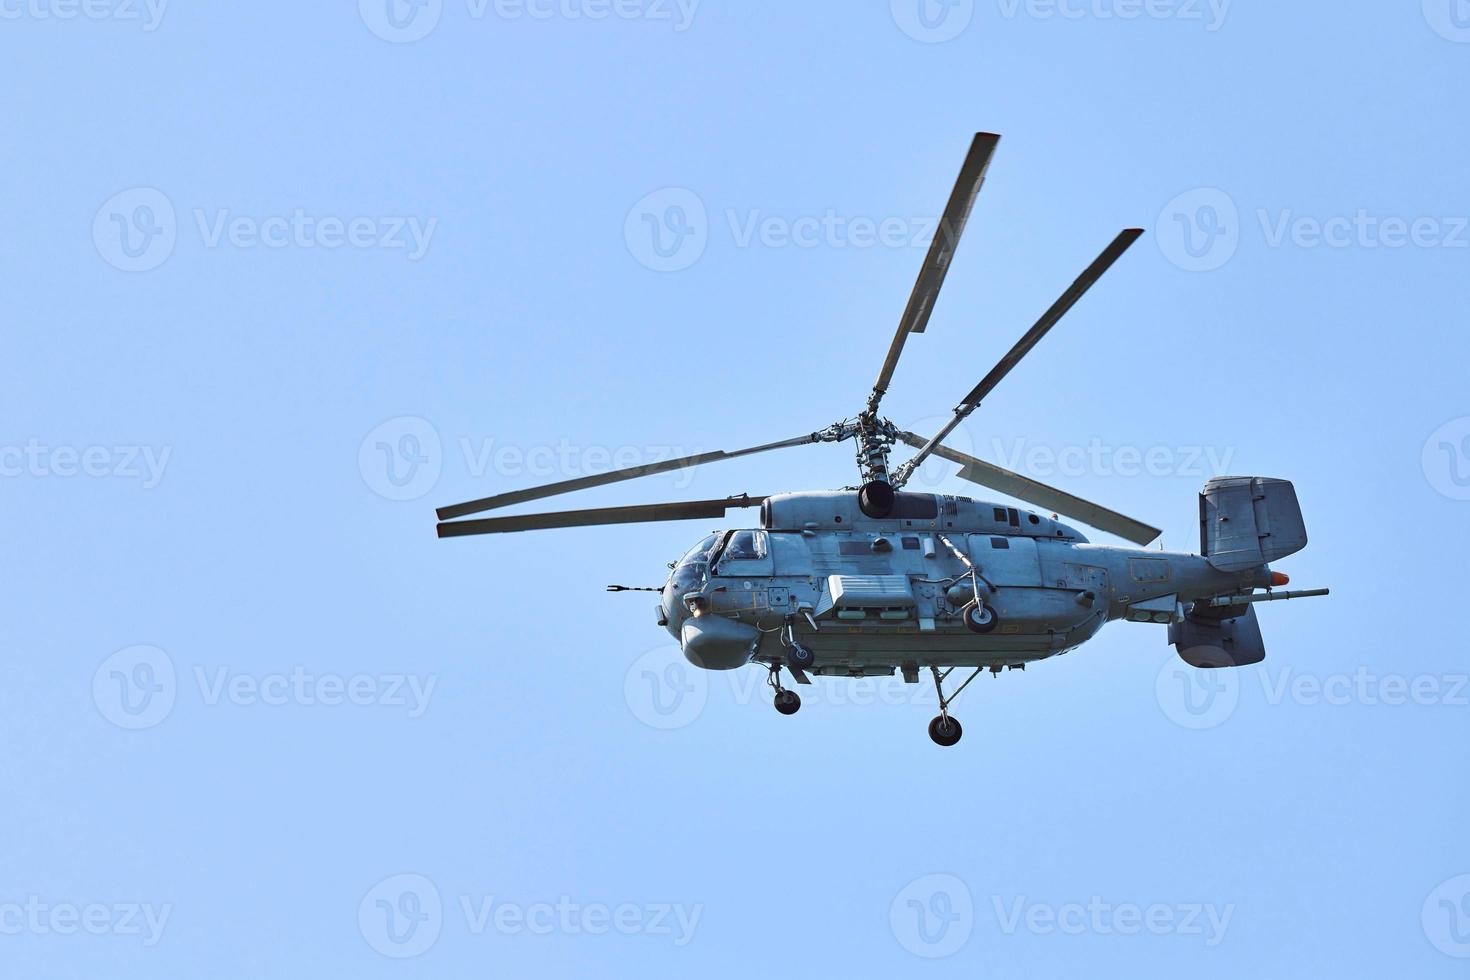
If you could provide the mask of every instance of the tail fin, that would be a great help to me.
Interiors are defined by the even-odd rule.
[[[1223,571],[1234,571],[1258,566],[1300,551],[1307,544],[1307,536],[1295,490],[1290,481],[1260,477],[1216,477],[1207,483],[1200,496],[1201,553],[1214,567]]]

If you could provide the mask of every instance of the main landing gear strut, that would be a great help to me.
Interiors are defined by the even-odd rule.
[[[962,736],[962,727],[957,719],[950,717],[948,707],[953,701],[975,677],[979,676],[984,666],[978,668],[946,698],[942,683],[956,668],[950,667],[941,672],[938,667],[931,667],[940,706],[940,714],[929,723],[928,732],[933,741],[942,746],[951,746],[956,744]]]

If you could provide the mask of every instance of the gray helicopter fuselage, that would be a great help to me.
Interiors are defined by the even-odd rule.
[[[718,532],[702,540],[676,565],[661,594],[658,619],[678,640],[692,663],[711,669],[732,669],[756,660],[770,662],[783,657],[783,629],[817,653],[813,673],[845,676],[886,675],[898,668],[959,665],[999,667],[1024,664],[1070,651],[1092,637],[1108,620],[1177,623],[1194,600],[1271,584],[1268,565],[1225,572],[1198,555],[1091,544],[1073,527],[1042,515],[1001,504],[948,495],[900,493],[890,516],[878,520],[865,515],[852,491],[774,495],[761,507],[761,527]],[[976,593],[991,614],[985,623],[966,622]]]

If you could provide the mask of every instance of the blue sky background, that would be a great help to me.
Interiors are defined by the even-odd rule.
[[[0,519],[9,579],[0,710],[0,976],[1020,976],[1461,975],[1470,952],[1463,601],[1470,521],[1464,86],[1470,73],[1470,11],[1464,4],[1028,3],[858,3],[473,5],[447,0],[388,19],[384,0],[222,5],[8,0],[0,9],[4,354],[0,359]],[[758,676],[684,673],[645,596],[604,594],[605,583],[655,585],[705,522],[438,542],[431,507],[635,460],[788,438],[856,412],[872,381],[971,133],[1005,135],[928,333],[911,341],[884,411],[902,426],[930,429],[1120,228],[1149,232],[957,435],[955,443],[1162,526],[1167,548],[1194,550],[1197,490],[1216,469],[1294,479],[1313,543],[1278,567],[1332,598],[1262,608],[1267,662],[1208,682],[1179,669],[1161,627],[1114,624],[1076,654],[974,685],[955,706],[967,736],[953,751],[928,742],[933,693],[892,682],[819,682],[795,718],[771,710]],[[849,447],[825,445],[564,498],[581,507],[840,486],[854,479]],[[936,465],[921,485],[967,492]],[[897,230],[874,245],[861,223]]]

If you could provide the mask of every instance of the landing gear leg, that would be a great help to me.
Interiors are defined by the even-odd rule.
[[[805,683],[800,673],[811,669],[815,663],[816,656],[813,650],[796,640],[793,624],[789,618],[782,631],[782,641],[786,648],[786,658],[788,664],[799,683]]]
[[[780,676],[781,665],[778,660],[770,665],[767,683],[774,689],[774,705],[777,711],[784,715],[793,715],[800,709],[801,703],[799,696],[794,692],[786,689],[781,685]]]
[[[953,693],[946,697],[942,685],[954,668],[948,668],[941,673],[938,667],[931,667],[940,706],[940,714],[933,719],[928,726],[929,735],[934,742],[942,746],[952,746],[960,740],[963,731],[959,721],[949,715],[948,708],[953,701],[984,668],[979,666]]]

